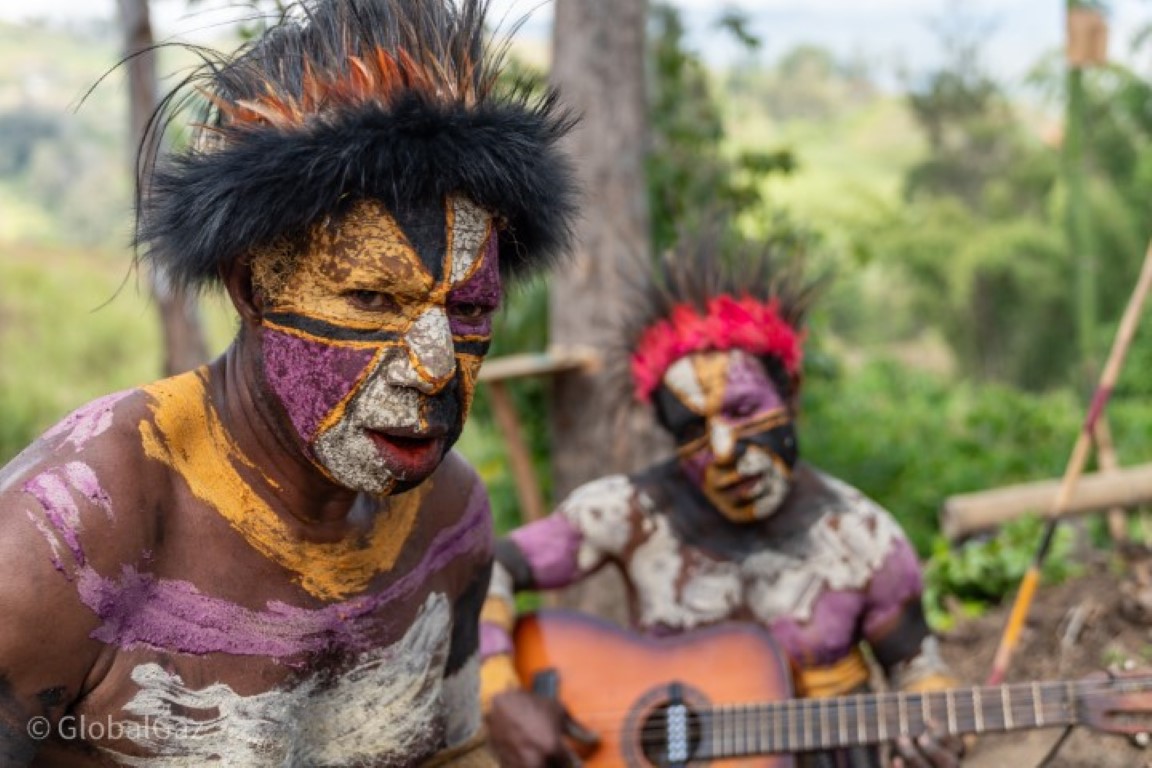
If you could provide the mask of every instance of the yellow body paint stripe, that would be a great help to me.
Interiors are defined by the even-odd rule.
[[[494,624],[511,633],[516,621],[516,614],[514,608],[505,599],[498,597],[488,597],[483,604],[480,621]]]
[[[166,465],[182,477],[194,495],[216,511],[257,551],[293,573],[301,587],[319,599],[337,600],[364,590],[376,575],[392,569],[415,527],[417,515],[432,483],[425,482],[411,492],[388,498],[389,510],[379,514],[368,536],[332,543],[302,541],[276,513],[262,495],[241,475],[242,470],[251,471],[272,489],[276,486],[243,454],[227,432],[207,395],[207,371],[203,369],[145,387],[143,391],[151,397],[152,421],[142,420],[138,426],[146,455]]]

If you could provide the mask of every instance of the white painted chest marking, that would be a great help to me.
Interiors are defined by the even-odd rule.
[[[445,724],[442,677],[451,631],[451,613],[448,599],[442,594],[430,595],[407,634],[394,645],[361,655],[354,667],[331,682],[312,677],[289,689],[242,697],[225,683],[192,690],[176,675],[153,663],[138,666],[131,675],[140,690],[124,708],[134,719],[123,724],[139,746],[153,756],[141,758],[105,751],[123,765],[163,768],[217,764],[231,766],[343,766],[360,765],[399,766],[411,764],[415,755],[424,755],[444,744]]]

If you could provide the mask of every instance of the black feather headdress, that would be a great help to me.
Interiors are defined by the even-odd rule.
[[[693,233],[683,233],[674,247],[656,260],[643,285],[637,286],[632,313],[625,321],[621,334],[630,387],[636,400],[647,401],[659,385],[664,373],[673,362],[691,353],[712,350],[742,349],[761,358],[787,398],[793,396],[799,386],[805,316],[825,280],[807,276],[800,242],[790,236],[754,241],[735,239],[721,221],[714,221]]]
[[[185,151],[164,157],[142,176],[137,231],[142,256],[157,263],[177,286],[195,290],[218,281],[221,266],[257,248],[304,236],[317,222],[340,215],[359,199],[377,199],[391,210],[442,202],[448,194],[461,194],[497,217],[501,272],[511,278],[544,264],[567,248],[577,193],[571,166],[557,145],[574,123],[552,92],[539,97],[497,81],[505,48],[491,44],[484,29],[487,0],[301,0],[295,11],[229,60],[209,60],[160,105],[142,153],[159,143],[156,135],[191,101],[201,102],[196,141]]]

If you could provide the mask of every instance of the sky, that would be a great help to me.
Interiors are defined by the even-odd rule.
[[[907,68],[914,71],[932,66],[939,54],[930,21],[940,17],[949,6],[963,7],[964,13],[988,25],[987,64],[1007,81],[1021,78],[1040,56],[1062,46],[1064,0],[729,0],[671,0],[681,10],[690,33],[689,43],[711,63],[720,66],[730,64],[735,46],[713,27],[719,8],[730,6],[742,10],[749,18],[752,31],[764,41],[761,57],[770,61],[799,44],[813,42],[844,56],[864,57],[883,69]],[[53,19],[110,18],[115,9],[115,0],[0,0],[0,20],[14,21],[47,16]],[[237,12],[188,14],[184,0],[152,0],[154,20],[160,35],[195,37],[235,16]],[[1111,0],[1111,56],[1127,61],[1131,34],[1152,19],[1152,0]],[[494,18],[532,14],[519,35],[527,40],[546,43],[550,36],[551,12],[549,0],[492,0]],[[224,0],[205,0],[205,6],[222,5]]]

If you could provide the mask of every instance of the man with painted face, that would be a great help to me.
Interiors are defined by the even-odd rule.
[[[565,764],[572,758],[564,737],[590,737],[557,706],[523,690],[512,660],[516,591],[566,587],[608,564],[624,576],[631,622],[642,633],[664,637],[724,622],[754,622],[770,630],[791,661],[796,692],[805,697],[835,696],[867,690],[870,673],[860,646],[866,644],[894,689],[913,692],[952,685],[921,607],[922,578],[915,552],[890,514],[846,484],[801,461],[794,422],[801,374],[802,320],[815,288],[770,247],[746,248],[723,261],[715,232],[688,239],[661,263],[624,334],[634,398],[650,405],[677,445],[677,456],[635,474],[607,476],[576,489],[549,517],[516,530],[498,542],[492,584],[482,617],[483,694],[493,746],[505,768]],[[956,766],[964,749],[961,741],[928,734],[893,744],[894,766]],[[857,748],[797,755],[804,768],[865,767],[880,765],[877,749]]]
[[[462,429],[504,284],[565,250],[574,195],[569,166],[556,147],[571,122],[551,96],[538,100],[502,88],[486,35],[482,0],[310,0],[231,59],[211,60],[188,82],[206,101],[194,147],[163,160],[143,179],[138,234],[142,253],[170,282],[191,291],[223,286],[239,315],[239,333],[222,357],[194,372],[102,398],[66,417],[0,472],[0,765],[337,766],[491,765],[479,710],[478,618],[490,576],[492,536],[487,496],[475,473],[451,448]],[[164,127],[181,100],[169,97],[153,125]]]

